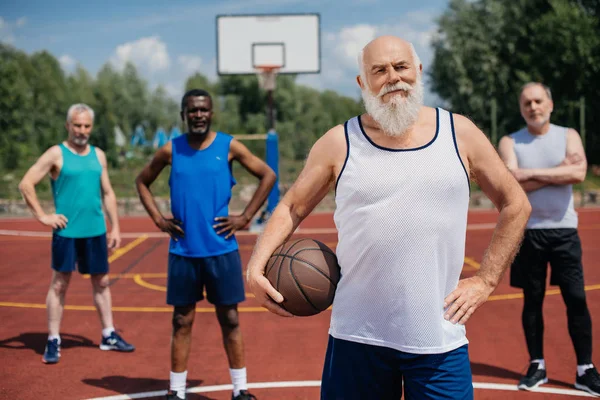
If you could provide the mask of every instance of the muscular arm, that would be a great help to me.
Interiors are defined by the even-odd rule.
[[[113,233],[119,235],[120,231],[120,227],[118,217],[118,213],[117,200],[109,178],[106,155],[102,150],[96,148],[99,160],[102,167],[101,184],[103,195],[103,199],[107,212]]]
[[[505,271],[511,263],[520,245],[525,227],[531,211],[531,207],[524,192],[497,154],[492,145],[481,131],[469,120],[460,116],[455,116],[456,128],[459,144],[467,158],[471,175],[475,178],[482,190],[494,204],[500,213],[499,218],[490,243],[485,253],[479,270],[474,277],[461,280],[456,290],[451,293],[446,299],[446,306],[451,305],[446,313],[446,317],[454,323],[458,322],[464,323],[480,305],[484,303],[499,283]]]
[[[519,170],[517,158],[514,149],[514,140],[508,136],[504,136],[500,141],[498,148],[499,153],[501,158],[504,162],[507,167],[510,171],[515,171]],[[518,181],[524,191],[528,192],[537,190],[548,185],[549,183],[533,179]]]
[[[59,146],[53,146],[44,153],[26,173],[19,184],[19,189],[30,210],[36,219],[41,222],[46,216],[39,202],[35,189],[36,185],[57,166],[62,156],[61,151]],[[53,225],[54,229],[58,227]],[[64,222],[66,223],[66,218]]]
[[[135,181],[137,191],[140,199],[145,209],[156,225],[157,225],[163,220],[163,216],[160,212],[150,189],[151,184],[155,181],[161,172],[166,166],[171,164],[172,150],[172,144],[170,140],[166,145],[160,148],[155,154],[149,164],[147,164],[137,177]]]
[[[272,188],[276,181],[276,174],[266,163],[256,156],[245,146],[239,141],[234,139],[231,143],[230,148],[232,159],[236,160],[249,172],[254,176],[259,179],[259,185],[250,201],[242,214],[246,220],[246,222],[250,221],[267,198]]]
[[[303,170],[293,185],[283,198],[275,209],[257,243],[249,262],[247,274],[249,286],[260,303],[274,313],[285,316],[291,316],[275,303],[283,301],[281,294],[274,289],[263,275],[265,266],[270,256],[276,248],[288,239],[302,221],[327,194],[335,182],[335,170],[337,165],[343,163],[346,152],[346,148],[343,127],[337,126],[331,130],[316,142],[311,150]]]
[[[559,166],[551,168],[525,170],[525,175],[529,178],[549,184],[560,185],[573,184],[582,182],[585,178],[587,170],[587,162],[582,142],[578,132],[570,128],[567,134],[566,159],[571,161],[561,163]]]

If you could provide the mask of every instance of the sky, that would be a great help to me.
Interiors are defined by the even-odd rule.
[[[208,1],[151,0],[139,1],[127,0],[94,2],[59,0],[48,1],[30,0],[1,0],[0,5],[0,40],[30,54],[45,49],[58,58],[66,73],[72,72],[78,63],[94,75],[108,61],[118,70],[131,61],[153,89],[161,84],[174,99],[181,97],[187,77],[198,71],[213,81],[217,78],[217,48],[216,16],[240,14],[277,14],[316,13],[320,15],[321,73],[299,75],[297,82],[321,90],[330,89],[358,99],[360,92],[355,81],[358,72],[357,54],[364,45],[377,36],[390,33],[413,42],[426,72],[433,58],[430,41],[436,30],[436,20],[447,8],[448,0],[395,1],[391,0],[230,0]],[[429,90],[425,79],[425,103],[430,104],[438,100]]]

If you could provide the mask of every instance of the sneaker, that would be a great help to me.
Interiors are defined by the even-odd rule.
[[[166,395],[166,400],[182,400],[177,394],[179,393],[174,391],[169,390],[167,394]],[[186,399],[185,392],[184,395],[183,400],[185,400]]]
[[[58,363],[60,356],[60,346],[57,339],[51,339],[53,340],[48,340],[45,349],[42,361],[47,364],[53,364]]]
[[[131,352],[135,350],[134,346],[128,343],[119,335],[114,331],[113,331],[109,337],[103,337],[101,341],[100,348],[102,350],[113,350],[123,352]]]
[[[576,377],[575,388],[581,390],[586,391],[592,395],[600,397],[600,375],[594,366],[585,371],[584,375]]]
[[[255,396],[251,394],[246,390],[241,390],[239,394],[237,396],[233,396],[233,393],[232,396],[232,400],[257,400],[256,396]]]
[[[539,386],[548,382],[547,374],[545,369],[539,369],[539,363],[531,363],[528,370],[526,375],[520,381],[518,385],[518,389],[523,390],[530,390],[534,389]]]

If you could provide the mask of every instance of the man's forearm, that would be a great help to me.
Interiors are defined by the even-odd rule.
[[[525,192],[529,192],[537,190],[549,185],[551,184],[533,179],[530,179],[526,181],[519,182],[521,186]]]
[[[538,169],[531,169],[529,172],[530,178],[536,180],[550,184],[561,185],[571,184],[581,182],[585,177],[585,165],[579,164],[572,164],[570,165],[563,165],[552,168]]]
[[[250,201],[244,210],[243,215],[247,217],[249,221],[264,203],[268,196],[272,188],[276,181],[276,177],[274,174],[270,174],[264,176],[260,181],[259,185]]]
[[[104,196],[104,202],[106,207],[107,213],[111,226],[112,230],[120,231],[120,228],[118,216],[118,209],[116,197],[114,193],[109,193]]]
[[[162,218],[164,217],[159,210],[152,193],[149,188],[149,187],[142,183],[138,183],[136,186],[140,200],[142,203],[145,209],[156,225]]]
[[[524,230],[531,211],[531,207],[525,198],[525,201],[518,201],[508,205],[501,210],[498,221],[489,246],[485,253],[479,270],[477,274],[490,286],[495,288],[500,282],[505,271],[511,264],[518,250],[522,240]]]
[[[36,193],[34,185],[25,183],[21,183],[19,186],[19,189],[25,201],[32,213],[35,218],[39,220],[45,213],[40,204]]]
[[[248,275],[256,271],[261,273],[260,268],[265,266],[271,255],[279,245],[289,239],[299,224],[300,219],[295,217],[288,205],[280,203],[275,209],[272,215],[269,219],[255,246],[251,259],[248,266]]]

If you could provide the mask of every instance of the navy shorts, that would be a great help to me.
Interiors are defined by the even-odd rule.
[[[322,379],[321,400],[356,400],[360,399],[397,400],[401,398],[404,389],[404,398],[408,400],[438,399],[469,400],[474,398],[471,372],[467,345],[445,353],[437,354],[415,354],[402,352],[391,348],[369,345],[334,338],[330,335],[328,345]]]
[[[186,257],[175,254],[169,253],[168,268],[167,297],[167,304],[175,306],[185,306],[194,304],[204,299],[204,289],[206,290],[207,298],[209,302],[215,305],[232,305],[237,304],[245,300],[245,293],[242,272],[242,266],[238,250],[221,255],[198,258]]]
[[[63,237],[54,233],[52,239],[52,267],[55,271],[60,272],[67,273],[75,271],[76,267],[81,274],[107,274],[109,270],[107,240],[105,235],[86,238],[71,238]]]

